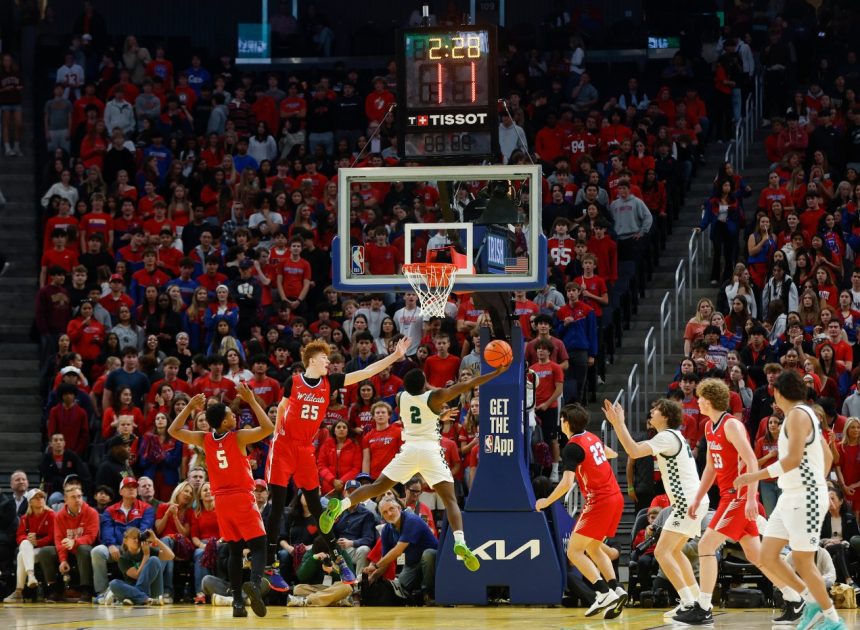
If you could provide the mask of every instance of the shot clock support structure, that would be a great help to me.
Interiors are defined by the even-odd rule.
[[[403,86],[397,109],[399,154],[403,159],[428,163],[456,162],[465,163],[496,159],[499,154],[497,99],[496,29],[492,26],[464,26],[457,28],[418,28],[402,31],[398,40],[397,54],[398,84]]]

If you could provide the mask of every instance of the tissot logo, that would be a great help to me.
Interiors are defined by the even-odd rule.
[[[533,560],[541,554],[541,547],[539,539],[533,539],[526,542],[524,544],[508,553],[506,551],[506,541],[501,539],[487,541],[478,547],[474,549],[474,554],[479,558],[486,561],[495,560],[511,560],[527,552],[529,553],[529,559]]]
[[[439,114],[408,116],[407,119],[409,125],[426,126],[454,126],[480,124],[486,124],[488,113],[470,113],[468,114]]]

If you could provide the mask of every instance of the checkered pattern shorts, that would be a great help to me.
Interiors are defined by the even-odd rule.
[[[765,528],[764,536],[788,541],[790,548],[795,551],[812,552],[819,548],[821,527],[828,508],[828,494],[826,486],[819,486],[804,490],[795,490],[785,491],[781,494]]]

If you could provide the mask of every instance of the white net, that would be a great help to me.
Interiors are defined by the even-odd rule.
[[[457,270],[456,265],[445,263],[414,263],[403,265],[402,270],[404,275],[410,283],[418,296],[424,318],[445,316],[445,307],[452,289]]]

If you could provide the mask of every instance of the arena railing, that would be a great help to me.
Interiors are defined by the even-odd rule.
[[[670,300],[671,291],[667,291],[662,299],[660,307],[659,326],[659,344],[660,366],[660,373],[662,376],[665,372],[665,358],[667,349],[667,345],[671,346],[669,339],[669,334],[673,312]]]
[[[631,427],[635,427],[637,431],[641,431],[640,422],[644,428],[644,422],[640,413],[641,409],[644,408],[644,400],[640,395],[642,392],[640,386],[641,378],[639,372],[639,363],[633,365],[628,376],[627,385],[627,392],[624,406],[626,416]]]
[[[657,358],[657,348],[655,331],[655,327],[652,326],[646,335],[643,345],[643,376],[644,392],[648,394],[656,391]]]
[[[686,310],[687,297],[686,294],[688,286],[687,277],[687,268],[688,260],[680,259],[675,272],[675,281],[674,316],[674,326],[676,335],[679,335],[681,331],[680,327],[682,320],[680,314]]]

